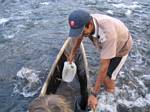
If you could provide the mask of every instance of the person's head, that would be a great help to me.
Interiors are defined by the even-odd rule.
[[[87,12],[82,10],[77,10],[73,11],[69,16],[69,20],[68,18],[69,21],[69,23],[70,29],[69,36],[73,38],[75,37],[84,36],[88,36],[93,32],[94,28],[93,20],[91,15]]]
[[[73,112],[70,107],[70,106],[62,96],[56,95],[48,95],[44,96],[41,96],[34,99],[29,106],[29,112]]]

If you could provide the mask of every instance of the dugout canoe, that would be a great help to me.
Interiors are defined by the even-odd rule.
[[[68,49],[69,46],[70,48],[70,44],[71,40],[69,37],[64,43],[57,56],[56,57],[56,58],[54,62],[44,83],[39,96],[42,96],[52,94],[57,94],[62,95],[68,100],[71,102],[71,107],[74,108],[74,104],[75,98],[77,95],[80,95],[80,91],[79,86],[80,86],[78,80],[74,81],[71,83],[67,83],[62,81],[62,73],[64,62],[67,60],[66,49]],[[87,83],[88,83],[89,75],[88,68],[88,64],[84,47],[83,43],[81,43],[80,48],[79,48],[81,52],[81,55],[79,55],[83,58],[82,59],[80,63],[83,63],[82,69],[84,69],[86,74],[87,79]],[[75,87],[74,85],[78,85],[78,87]],[[69,86],[73,85],[72,87]]]

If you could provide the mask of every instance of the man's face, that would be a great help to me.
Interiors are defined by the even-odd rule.
[[[83,30],[82,35],[83,36],[87,37],[90,36],[91,32],[92,33],[94,26],[93,27],[93,22],[90,22],[89,27],[85,27]]]

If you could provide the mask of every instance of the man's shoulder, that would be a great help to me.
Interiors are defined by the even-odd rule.
[[[91,14],[92,17],[99,21],[104,21],[108,22],[106,21],[115,22],[119,22],[117,21],[122,22],[120,20],[114,17],[108,15],[102,14]]]

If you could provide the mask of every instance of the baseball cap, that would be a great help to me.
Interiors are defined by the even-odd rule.
[[[69,21],[70,30],[69,33],[69,37],[78,37],[82,32],[85,26],[92,18],[89,13],[83,10],[76,10],[74,11],[70,14],[68,19]]]

